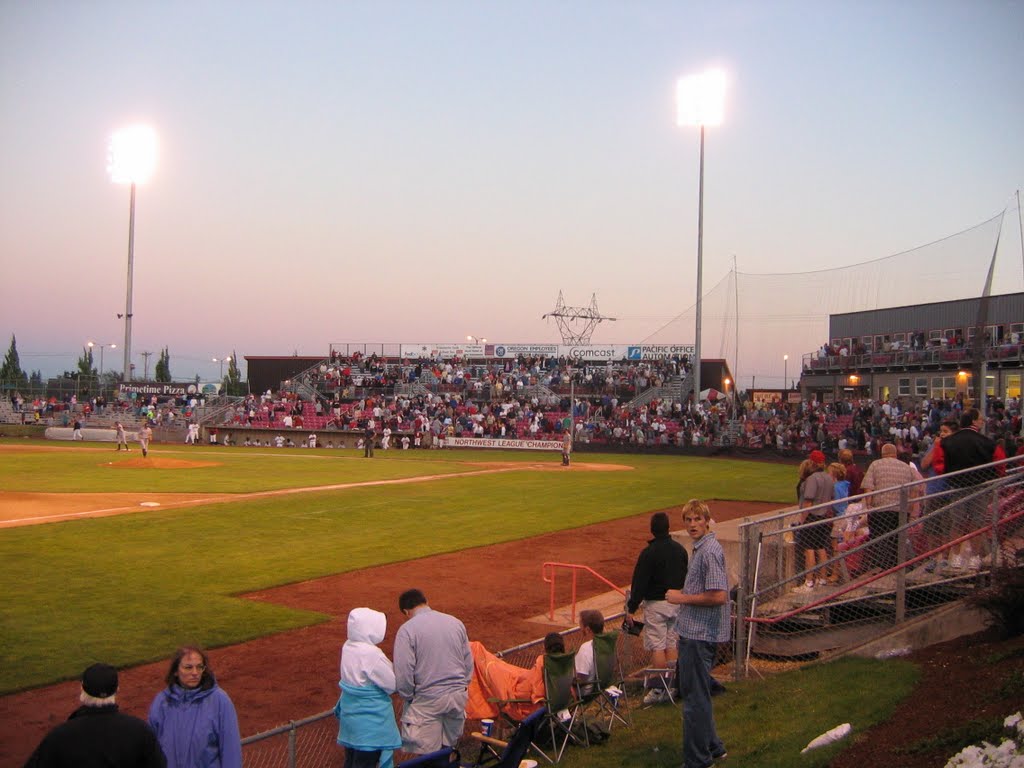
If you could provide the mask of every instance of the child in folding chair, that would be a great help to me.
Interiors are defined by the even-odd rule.
[[[394,713],[391,696],[396,690],[396,681],[392,663],[377,645],[383,640],[386,632],[386,617],[384,613],[367,608],[355,608],[348,615],[348,638],[342,648],[340,667],[340,685],[342,692],[334,711],[339,721],[338,744],[346,748],[345,768],[391,768],[393,764],[393,751],[400,748],[402,744]]]

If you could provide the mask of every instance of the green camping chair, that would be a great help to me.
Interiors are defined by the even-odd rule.
[[[551,763],[556,763],[560,760],[569,741],[586,744],[585,738],[585,728],[575,728],[579,720],[582,725],[581,710],[582,702],[577,693],[575,665],[575,652],[560,654],[548,654],[544,656],[543,674],[545,687],[546,727],[551,739],[550,754],[534,742],[533,747],[543,757]],[[581,740],[579,732],[584,734]]]
[[[624,677],[617,652],[617,644],[620,634],[617,630],[602,633],[594,636],[593,642],[596,683],[595,689],[587,698],[588,703],[592,701],[597,703],[599,711],[608,717],[608,729],[610,732],[616,721],[627,727],[632,724],[628,698],[625,688]]]

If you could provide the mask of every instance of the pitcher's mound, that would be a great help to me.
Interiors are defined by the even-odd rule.
[[[219,462],[196,461],[157,457],[142,457],[138,457],[115,462],[107,462],[103,466],[118,469],[187,469],[219,466]]]

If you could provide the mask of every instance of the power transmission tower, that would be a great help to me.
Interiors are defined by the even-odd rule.
[[[552,316],[556,320],[564,345],[589,346],[592,334],[596,326],[603,321],[615,321],[616,318],[601,315],[597,307],[596,294],[592,294],[592,299],[590,305],[586,307],[572,307],[565,305],[562,292],[560,289],[556,306],[554,310],[542,316],[542,320]]]
[[[149,358],[153,353],[150,351],[144,351],[140,353],[145,359],[144,370],[144,380],[148,381],[148,364]]]

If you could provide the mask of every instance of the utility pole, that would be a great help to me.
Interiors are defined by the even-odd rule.
[[[149,358],[153,353],[149,351],[144,351],[140,353],[145,359],[144,370],[144,380],[148,381],[148,362]]]

